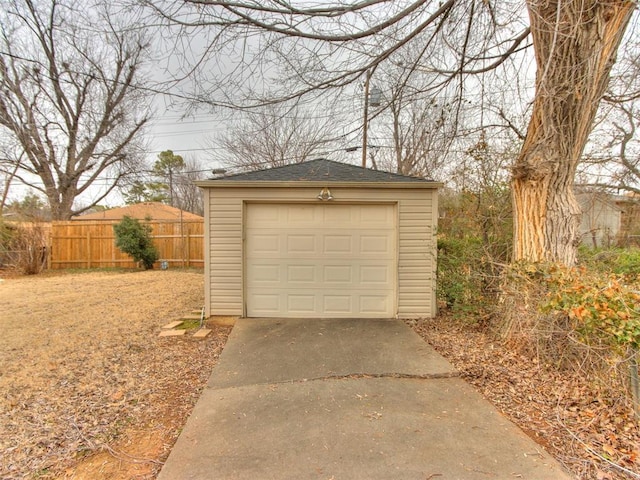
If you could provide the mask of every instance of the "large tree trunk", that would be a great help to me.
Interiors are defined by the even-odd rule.
[[[64,188],[61,186],[56,186],[52,179],[50,183],[45,181],[45,188],[51,214],[51,220],[58,221],[70,220],[73,215],[73,207],[74,201],[77,195],[77,190],[74,184]]]
[[[514,166],[512,184],[514,208],[514,259],[535,262],[551,261],[571,265],[575,263],[577,246],[580,240],[578,231],[580,210],[573,193],[575,172],[591,129],[600,100],[606,89],[618,47],[635,6],[634,2],[622,0],[603,1],[591,0],[528,0],[528,6],[537,66],[535,97],[532,116],[521,152]]]

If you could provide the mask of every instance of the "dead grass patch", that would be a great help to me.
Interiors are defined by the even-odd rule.
[[[3,393],[0,399],[0,451],[0,477],[4,479],[40,478],[97,479],[154,478],[199,395],[223,347],[230,328],[218,327],[205,339],[157,337],[162,325],[203,305],[203,272],[170,270],[137,272],[89,272],[4,279],[0,284],[0,303],[4,306],[0,315],[0,389]]]

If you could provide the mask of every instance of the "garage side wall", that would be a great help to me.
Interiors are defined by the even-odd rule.
[[[397,316],[401,318],[432,317],[436,314],[435,295],[437,196],[437,189],[363,188],[331,188],[334,203],[397,203],[399,227],[398,238],[398,283]],[[293,188],[238,188],[218,187],[207,189],[206,197],[208,212],[208,260],[205,272],[208,284],[205,296],[209,315],[241,316],[245,314],[243,283],[244,262],[243,258],[244,206],[246,202],[293,203],[317,203],[318,187]]]

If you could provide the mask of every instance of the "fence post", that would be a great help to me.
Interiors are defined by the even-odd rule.
[[[91,260],[92,256],[91,245],[91,233],[89,229],[86,236],[87,242],[87,268],[91,268]]]
[[[190,252],[190,229],[188,226],[186,236],[186,262],[187,260],[186,266],[190,268],[190,259],[191,261]]]
[[[182,266],[184,269],[186,263],[185,258],[185,240],[184,233],[183,212],[181,208],[180,211],[180,215],[179,219],[180,223],[180,230],[181,250],[182,262]]]
[[[50,225],[52,225],[49,231],[49,233],[46,246],[47,250],[47,255],[46,259],[47,265],[47,270],[51,270],[52,266],[52,262],[53,242],[53,224]]]

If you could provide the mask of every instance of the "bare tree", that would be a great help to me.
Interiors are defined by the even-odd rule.
[[[22,158],[18,156],[17,160],[12,154],[8,155],[0,153],[3,156],[0,159],[0,171],[2,174],[2,183],[0,187],[0,216],[1,218],[9,196],[10,188],[14,178],[18,171]],[[13,161],[8,159],[13,157]]]
[[[619,54],[620,58],[613,70],[609,89],[600,107],[595,123],[595,127],[578,171],[578,181],[580,186],[603,191],[616,192],[620,191],[640,194],[640,138],[637,131],[640,126],[640,60],[637,55],[640,50],[640,38],[628,35]],[[637,24],[639,20],[636,16],[635,23]]]
[[[195,158],[191,157],[185,157],[185,164],[184,169],[177,174],[174,181],[175,206],[183,210],[199,215],[204,215],[204,207],[202,193],[199,187],[196,186],[194,182],[206,178],[208,170],[204,169],[203,164]]]
[[[432,177],[442,170],[446,160],[449,148],[455,137],[454,133],[456,126],[451,123],[451,114],[455,106],[440,101],[436,98],[426,99],[420,97],[412,99],[406,90],[401,90],[394,93],[393,97],[389,104],[389,111],[391,118],[391,137],[393,141],[393,151],[395,168],[396,172],[405,175],[420,175]]]
[[[584,156],[578,174],[579,186],[604,191],[623,191],[640,193],[640,140],[637,133],[640,122],[640,108],[635,102],[628,102],[610,105],[606,112],[606,120],[599,124],[596,130],[597,136]]]
[[[126,184],[121,186],[121,192],[126,204],[132,204],[146,202],[161,202],[199,215],[203,215],[204,207],[201,192],[194,182],[205,178],[208,170],[203,168],[202,163],[192,157],[183,157],[175,154],[170,149],[159,153],[156,161],[150,169],[146,169]],[[148,180],[144,180],[145,176]]]
[[[514,165],[512,185],[514,208],[514,260],[574,262],[578,238],[579,208],[572,193],[576,168],[592,127],[595,113],[607,86],[612,65],[637,2],[630,0],[527,0],[528,24],[521,14],[521,4],[472,0],[439,2],[376,0],[339,1],[314,4],[276,0],[260,2],[236,0],[186,1],[179,5],[161,0],[147,0],[171,24],[186,28],[203,28],[212,33],[209,54],[228,54],[234,50],[238,55],[228,70],[230,74],[211,91],[211,104],[235,105],[232,92],[240,91],[247,80],[241,74],[264,75],[266,67],[259,60],[274,60],[266,54],[278,55],[277,67],[290,82],[281,82],[287,89],[279,94],[281,99],[292,99],[313,91],[344,87],[414,45],[411,61],[403,64],[406,80],[419,71],[438,72],[442,79],[430,87],[431,92],[453,85],[457,89],[459,103],[464,99],[464,79],[499,67],[532,38],[537,66],[533,111],[521,151]],[[255,99],[274,92],[252,89]],[[261,35],[259,42],[251,43],[257,34]],[[452,115],[461,115],[457,108]]]
[[[578,229],[581,210],[573,193],[575,173],[592,128],[599,103],[606,90],[617,50],[634,9],[634,1],[613,1],[603,2],[595,1],[549,2],[529,1],[528,5],[537,64],[536,91],[532,116],[521,152],[514,166],[512,185],[514,204],[514,259],[559,261],[569,265],[575,262],[576,249],[580,239]]]
[[[640,15],[636,15],[631,19],[631,24],[627,31],[620,48],[618,52],[618,60],[612,71],[612,78],[605,99],[608,103],[626,103],[640,101],[640,59],[638,52],[640,49],[640,36],[637,35],[638,28],[640,28]]]
[[[16,156],[5,163],[6,173],[16,169],[15,178],[47,196],[54,219],[67,219],[101,201],[128,175],[134,172],[141,157],[140,136],[148,118],[143,95],[138,88],[149,45],[143,34],[136,31],[123,29],[103,4],[87,5],[67,0],[53,0],[46,2],[31,0],[11,0],[6,2],[0,15],[0,129],[9,141],[18,147]],[[99,181],[106,183],[90,204],[74,209],[75,199]]]
[[[271,104],[254,111],[239,113],[240,118],[227,130],[211,141],[214,151],[223,151],[215,156],[217,161],[226,166],[239,171],[256,170],[302,162],[320,153],[330,139],[328,123],[332,120],[330,115],[323,118],[314,117],[297,107],[284,104]]]

